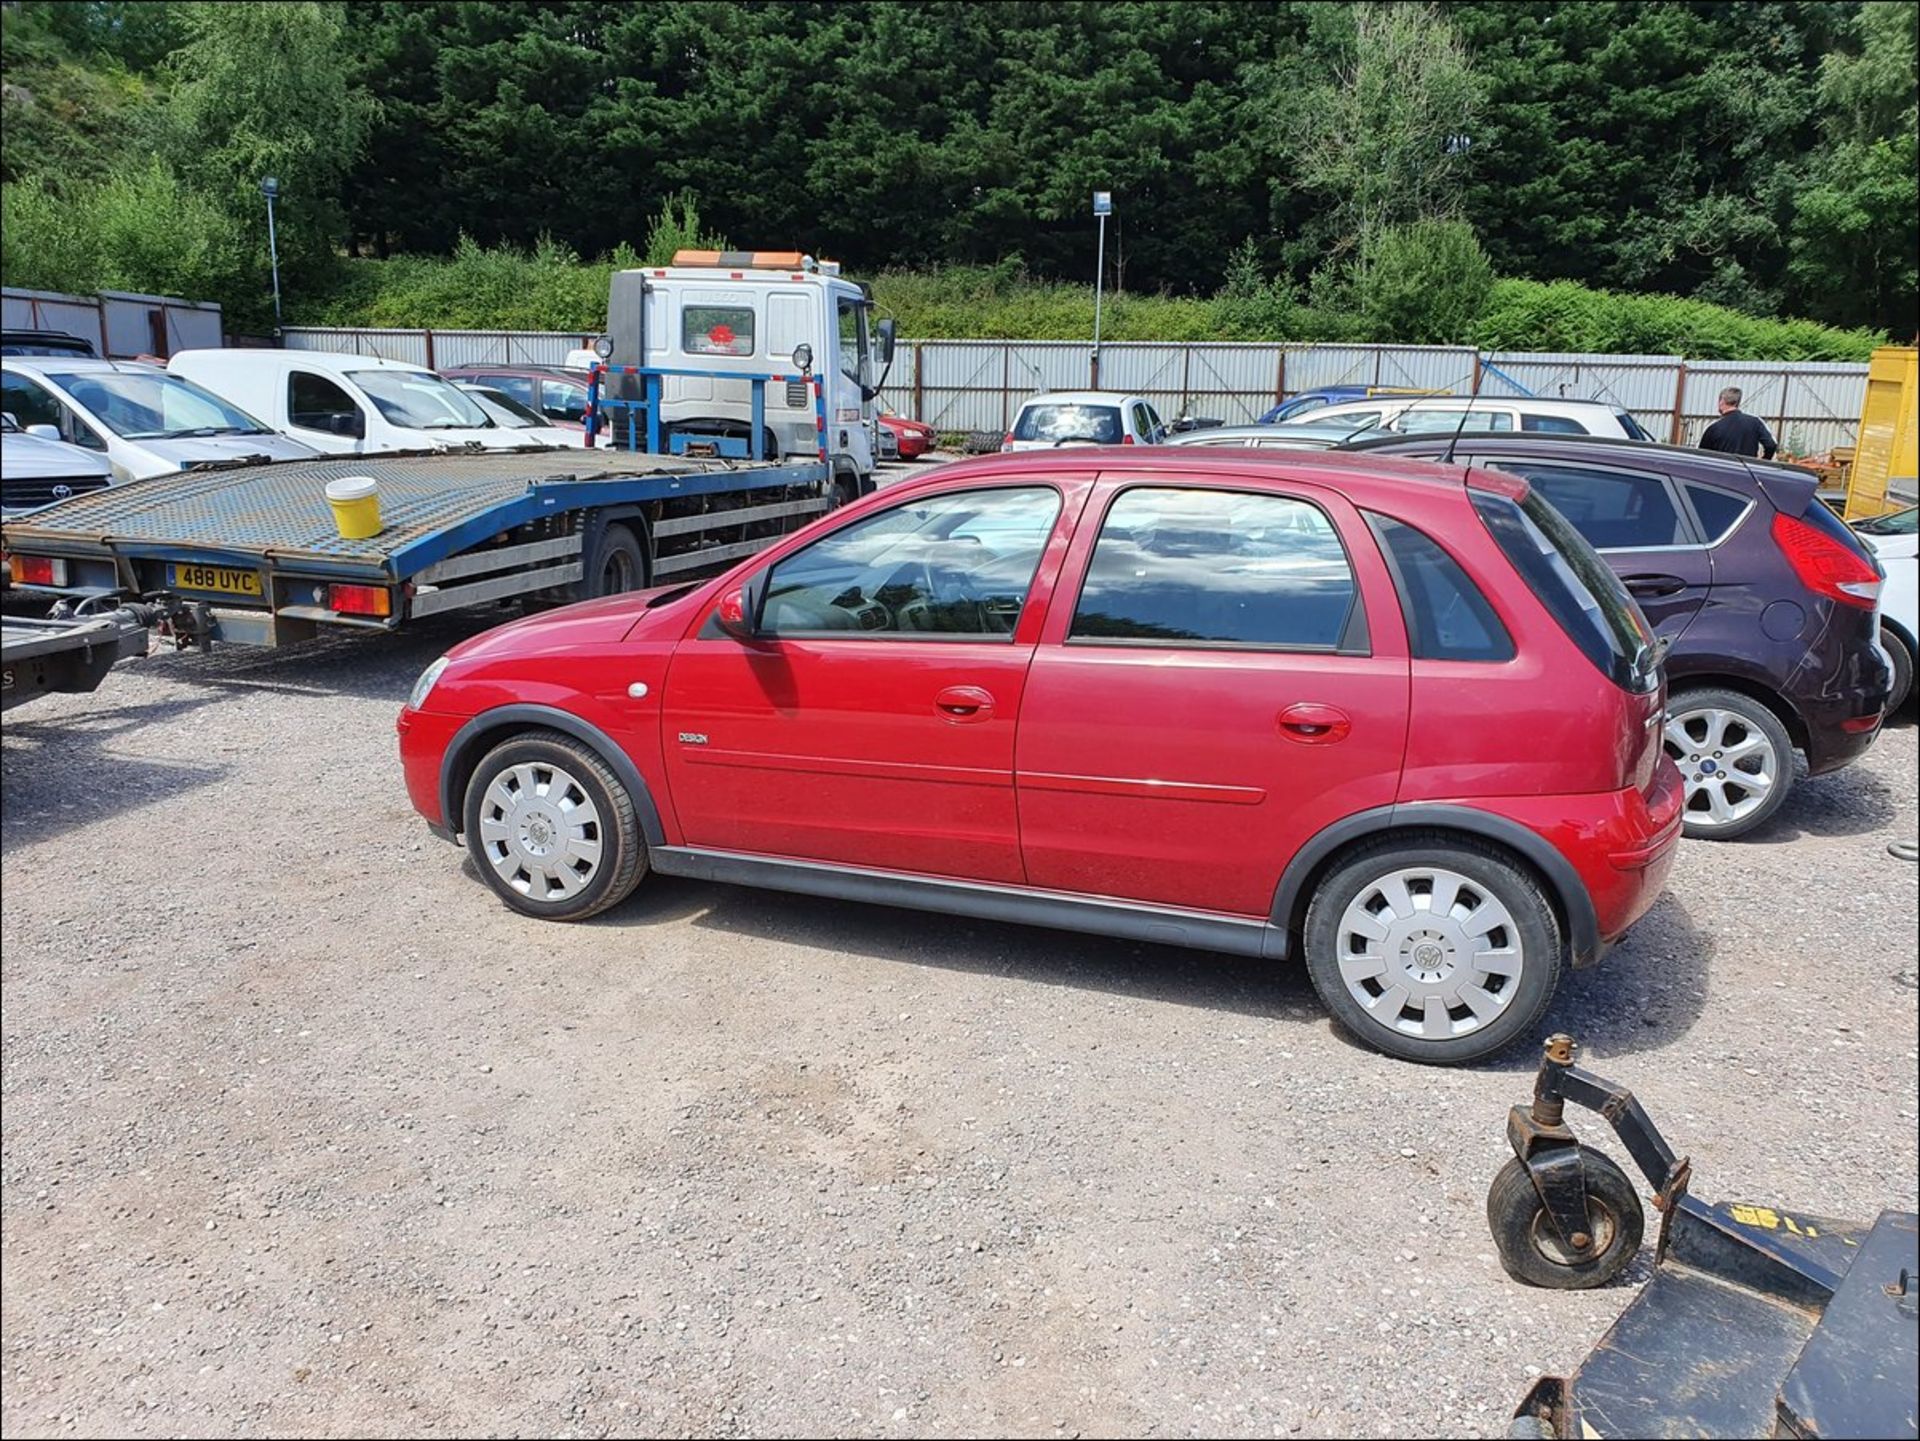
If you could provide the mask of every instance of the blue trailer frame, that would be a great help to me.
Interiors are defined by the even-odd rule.
[[[802,383],[810,388],[814,407],[818,459],[823,468],[827,462],[825,393],[821,378],[809,370],[793,374],[778,372],[730,372],[645,366],[616,366],[600,363],[590,369],[585,419],[587,447],[595,446],[603,413],[607,413],[609,438],[618,441],[618,421],[626,418],[626,450],[638,450],[643,425],[647,453],[683,455],[698,447],[725,458],[764,461],[765,413],[765,385]],[[661,417],[663,380],[672,377],[750,382],[750,434],[746,442],[735,436],[680,430],[665,435]],[[606,377],[629,376],[642,379],[643,398],[636,400],[606,398],[601,392]]]
[[[275,645],[338,629],[391,630],[428,613],[522,597],[567,600],[595,595],[605,545],[621,529],[641,547],[643,584],[731,564],[831,506],[829,471],[824,461],[760,464],[623,451],[528,448],[514,451],[356,455],[193,470],[78,496],[0,527],[5,550],[20,558],[12,589],[95,610],[129,599],[152,604],[159,628],[183,645],[221,641]],[[371,475],[379,485],[384,529],[366,540],[340,537],[324,493],[328,480]]]

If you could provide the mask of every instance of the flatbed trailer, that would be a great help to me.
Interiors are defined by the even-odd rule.
[[[119,659],[145,655],[148,649],[148,626],[153,617],[139,608],[116,608],[106,612],[51,619],[7,617],[0,621],[0,711],[51,692],[86,693],[95,689]]]
[[[79,496],[0,527],[16,596],[26,593],[97,610],[126,600],[147,604],[160,630],[181,646],[226,642],[279,645],[341,630],[391,631],[425,615],[516,598],[561,602],[692,577],[747,555],[831,506],[830,473],[817,459],[770,463],[593,449],[348,455],[164,475]],[[383,528],[369,539],[342,538],[325,495],[327,482],[361,475],[377,481]]]

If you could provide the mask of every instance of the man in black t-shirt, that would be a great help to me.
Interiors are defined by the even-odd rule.
[[[1752,458],[1761,456],[1772,460],[1778,448],[1774,438],[1763,422],[1739,410],[1743,392],[1738,387],[1722,389],[1718,400],[1719,418],[1708,426],[1699,443],[1699,448]]]

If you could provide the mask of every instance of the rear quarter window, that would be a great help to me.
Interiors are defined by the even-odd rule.
[[[1516,653],[1510,636],[1483,593],[1448,552],[1424,532],[1386,516],[1368,512],[1365,516],[1381,545],[1394,580],[1416,658],[1492,662],[1511,661]]]
[[[1702,484],[1688,483],[1684,488],[1699,521],[1706,545],[1715,545],[1727,537],[1747,511],[1751,502],[1745,497]]]

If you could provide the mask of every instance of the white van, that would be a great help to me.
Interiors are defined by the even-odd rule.
[[[203,349],[178,352],[168,361],[167,370],[200,385],[326,453],[361,453],[460,448],[515,449],[530,444],[523,432],[497,424],[471,395],[424,367],[375,357],[305,350],[245,349]]]

